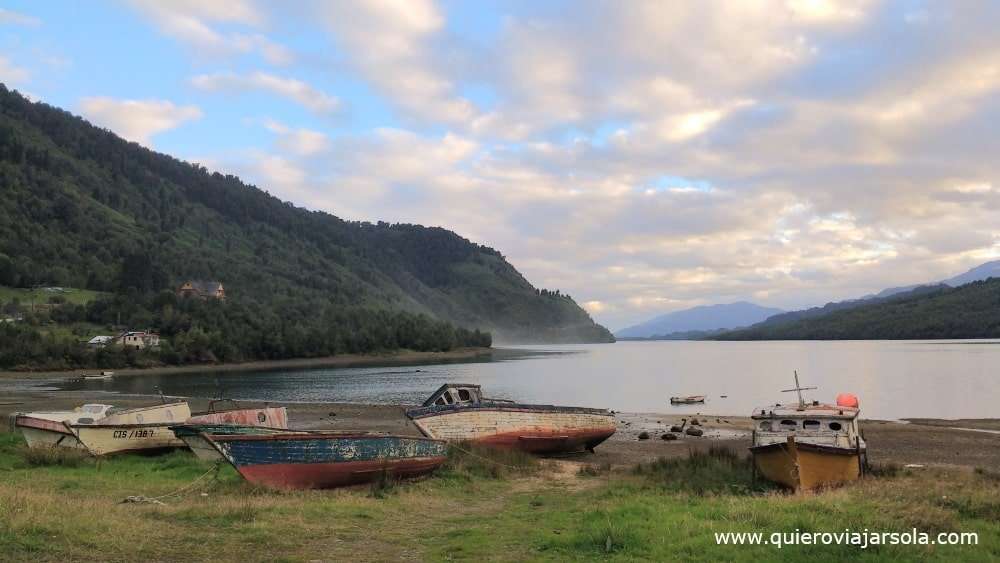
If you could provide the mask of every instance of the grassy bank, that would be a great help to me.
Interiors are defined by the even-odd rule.
[[[161,499],[165,504],[121,504],[131,495],[160,496],[185,487],[211,470],[184,452],[153,458],[126,456],[99,461],[27,456],[18,437],[0,434],[0,557],[12,560],[291,560],[607,560],[816,560],[995,560],[1000,554],[1000,477],[990,471],[897,473],[819,495],[789,496],[749,480],[749,467],[741,458],[719,451],[676,462],[648,464],[623,473],[566,461],[536,461],[524,456],[453,450],[448,467],[423,481],[342,490],[281,493],[250,488],[228,467],[180,494]],[[848,546],[718,546],[713,532],[735,531],[766,532],[868,530],[905,531],[913,527],[925,532],[978,531],[979,546],[881,546],[863,550]]]

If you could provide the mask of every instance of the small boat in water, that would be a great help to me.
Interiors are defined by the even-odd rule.
[[[680,396],[670,397],[670,404],[695,404],[704,403],[707,397],[703,395],[697,395],[695,396]]]
[[[109,371],[105,371],[98,374],[85,374],[81,376],[81,379],[86,380],[105,380],[110,379],[114,377],[114,372]]]
[[[237,471],[250,483],[280,489],[323,489],[369,482],[384,474],[397,478],[413,477],[429,473],[443,464],[447,456],[446,445],[443,441],[423,437],[328,431],[292,431],[279,433],[255,434],[202,434]]]
[[[801,388],[795,375],[796,388],[785,391],[798,391],[799,404],[758,408],[752,413],[753,429],[751,451],[756,469],[765,478],[795,490],[812,490],[859,479],[863,475],[867,462],[867,448],[859,428],[858,417],[860,412],[857,397],[849,394],[841,394],[834,405],[822,404],[817,401],[809,403],[803,400],[801,391],[814,388]]]
[[[514,448],[535,453],[559,453],[593,449],[616,432],[614,416],[607,409],[525,404],[505,400],[484,398],[479,385],[465,384],[445,384],[432,394],[421,407],[408,409],[405,413],[426,436],[451,441],[467,441],[485,445]]]

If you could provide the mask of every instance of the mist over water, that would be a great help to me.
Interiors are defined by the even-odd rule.
[[[487,396],[527,402],[609,408],[622,411],[748,415],[754,407],[795,400],[794,394],[780,392],[793,386],[792,370],[798,370],[802,386],[816,386],[819,390],[806,392],[806,398],[831,403],[839,392],[852,392],[860,397],[863,418],[894,419],[909,417],[976,418],[1000,417],[1000,341],[955,341],[620,342],[615,344],[506,347],[517,352],[500,361],[383,367],[332,368],[250,372],[224,372],[154,376],[121,377],[108,381],[73,382],[71,388],[100,389],[125,393],[153,393],[158,386],[166,395],[297,402],[345,402],[387,404],[419,404],[436,388],[446,382],[478,383]],[[668,403],[670,395],[709,395],[707,404],[673,407]]]

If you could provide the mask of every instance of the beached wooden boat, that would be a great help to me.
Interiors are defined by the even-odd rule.
[[[211,401],[208,411],[195,413],[182,425],[169,427],[177,437],[183,441],[199,459],[210,461],[222,460],[222,456],[213,445],[202,436],[202,432],[222,434],[275,433],[287,430],[287,409],[283,407],[237,408],[222,410],[214,410],[216,401]],[[261,432],[254,432],[253,428],[261,428]]]
[[[859,479],[863,475],[867,462],[867,449],[858,424],[859,409],[857,399],[849,394],[839,396],[835,405],[803,401],[796,374],[796,388],[789,391],[799,391],[799,403],[790,405],[778,405],[756,409],[751,416],[754,426],[751,449],[756,469],[765,478],[795,490],[812,490]]]
[[[186,401],[114,412],[110,412],[108,416],[92,422],[79,421],[65,425],[82,446],[86,448],[92,455],[98,456],[123,452],[163,450],[172,448],[185,447],[185,443],[177,438],[168,427],[187,420],[192,413]]]
[[[706,396],[700,395],[698,396],[676,396],[670,398],[670,404],[695,404],[704,403],[706,399]]]
[[[209,410],[202,412],[194,412],[185,422],[191,424],[231,424],[253,426],[263,426],[277,428],[288,428],[287,408],[283,407],[236,408],[221,410],[214,410],[215,401],[209,403]]]
[[[554,453],[592,450],[616,431],[614,416],[606,409],[524,404],[504,400],[484,398],[479,385],[463,384],[445,384],[431,395],[420,407],[406,410],[406,414],[426,436],[451,441],[466,441],[486,445],[515,448],[534,453]]]
[[[309,431],[297,431],[281,428],[227,423],[211,424],[189,423],[180,425],[170,426],[169,429],[174,432],[175,436],[183,441],[199,459],[206,461],[219,461],[224,459],[216,447],[206,438],[203,434],[218,435],[255,435],[305,432]]]
[[[311,431],[268,434],[222,435],[202,433],[248,482],[277,489],[305,489],[330,488],[369,482],[384,474],[397,478],[414,477],[431,472],[446,461],[446,444],[442,441],[422,437],[327,431]]]
[[[22,433],[29,448],[52,447],[83,447],[79,442],[66,424],[92,421],[104,418],[114,406],[104,404],[86,404],[69,411],[45,411],[26,413],[19,413],[14,416],[14,426]]]

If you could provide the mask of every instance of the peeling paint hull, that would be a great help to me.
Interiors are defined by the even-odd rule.
[[[278,489],[324,489],[370,482],[385,473],[398,478],[413,477],[429,473],[446,461],[446,444],[442,441],[419,437],[329,432],[292,433],[263,435],[203,435],[237,470],[248,482]]]
[[[514,448],[533,453],[546,454],[591,450],[615,433],[616,429],[613,416],[606,411],[568,407],[537,406],[529,405],[487,406],[475,406],[441,409],[413,409],[407,413],[424,434],[431,437],[453,441],[462,441],[498,447]]]

